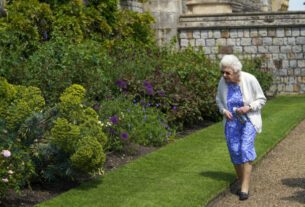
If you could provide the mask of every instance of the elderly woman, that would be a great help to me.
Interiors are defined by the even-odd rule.
[[[222,76],[219,82],[216,98],[216,102],[220,112],[224,116],[225,134],[227,144],[232,163],[233,163],[240,185],[240,189],[238,193],[240,200],[246,200],[249,196],[249,191],[250,177],[252,169],[252,163],[256,158],[256,153],[254,145],[256,134],[262,131],[261,109],[266,102],[266,98],[257,79],[251,74],[241,71],[242,65],[236,56],[232,55],[225,55],[220,62],[220,68]]]

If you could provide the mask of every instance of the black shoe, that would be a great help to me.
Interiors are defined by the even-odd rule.
[[[242,200],[247,200],[249,197],[249,193],[241,192],[239,194],[239,200],[244,201]]]

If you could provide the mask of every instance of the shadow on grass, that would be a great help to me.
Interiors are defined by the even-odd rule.
[[[202,176],[207,177],[217,180],[229,181],[233,181],[235,178],[236,177],[235,174],[231,173],[224,172],[218,171],[204,171],[199,174]]]
[[[293,188],[301,188],[304,190],[300,190],[296,192],[292,195],[288,197],[283,197],[282,200],[295,201],[299,202],[300,203],[305,204],[305,178],[285,178],[287,179],[282,179],[282,184]]]
[[[89,181],[83,183],[76,189],[83,191],[85,191],[91,189],[96,188],[103,183],[103,177],[99,177],[94,179],[93,179]]]

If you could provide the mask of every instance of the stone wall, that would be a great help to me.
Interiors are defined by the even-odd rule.
[[[156,22],[153,26],[156,32],[156,37],[159,44],[160,45],[170,42],[171,39],[177,37],[177,32],[178,20],[183,11],[183,6],[181,2],[185,0],[148,0],[148,2],[144,4],[144,10],[150,12],[155,18]]]
[[[265,61],[262,68],[272,72],[274,76],[274,83],[269,93],[287,94],[296,93],[301,94],[305,93],[305,59],[304,55],[305,49],[305,12],[290,12],[288,13],[259,13],[237,14],[210,16],[181,16],[179,20],[178,30],[179,42],[181,49],[190,45],[196,48],[203,47],[206,55],[213,59],[220,58],[225,54],[235,53],[241,59],[245,57],[264,57]]]
[[[143,7],[143,3],[141,3],[136,0],[120,0],[120,7],[122,8],[131,10],[136,12],[143,13],[144,9]]]

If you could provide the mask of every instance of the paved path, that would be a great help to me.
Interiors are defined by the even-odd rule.
[[[264,158],[255,166],[252,175],[250,191],[250,198],[246,201],[239,201],[237,196],[227,191],[225,192],[207,206],[212,207],[287,207],[305,207],[305,120],[290,132],[286,138],[282,141]]]

